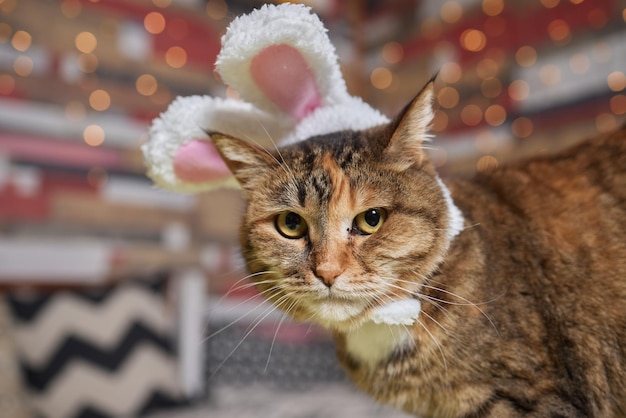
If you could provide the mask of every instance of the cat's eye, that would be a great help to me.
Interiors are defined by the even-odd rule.
[[[359,214],[355,217],[353,226],[360,234],[365,235],[370,235],[378,231],[383,224],[386,219],[387,215],[386,211],[381,208],[371,208]]]
[[[290,239],[298,239],[303,237],[307,234],[308,227],[305,221],[301,216],[294,212],[286,211],[279,214],[275,219],[275,226],[278,232],[283,236]]]

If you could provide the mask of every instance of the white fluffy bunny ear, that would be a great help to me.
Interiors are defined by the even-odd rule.
[[[268,142],[268,138],[282,137],[293,127],[284,124],[278,119],[249,104],[238,100],[215,98],[207,96],[178,97],[160,117],[154,120],[149,132],[149,141],[141,147],[148,170],[148,174],[158,186],[170,190],[193,193],[223,187],[239,187],[212,143],[207,132],[216,131],[262,144]]]
[[[387,122],[388,119],[358,98],[350,96],[341,73],[335,49],[328,38],[327,31],[320,19],[306,5],[286,4],[266,6],[233,20],[222,40],[222,48],[216,63],[216,68],[223,80],[237,90],[244,99],[267,111],[292,118],[297,124],[293,132],[280,142],[286,143],[305,139],[311,136],[347,129],[362,129]]]

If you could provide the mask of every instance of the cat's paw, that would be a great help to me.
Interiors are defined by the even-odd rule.
[[[393,325],[412,325],[419,316],[421,309],[421,303],[416,299],[411,298],[392,302],[388,304],[380,306],[373,311],[371,315],[371,320],[375,323]]]

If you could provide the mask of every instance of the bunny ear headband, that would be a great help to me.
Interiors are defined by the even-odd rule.
[[[359,130],[386,123],[388,119],[358,98],[349,95],[340,71],[337,56],[321,21],[305,6],[285,3],[277,6],[267,5],[246,15],[240,16],[231,23],[222,39],[222,48],[216,62],[216,70],[224,82],[239,92],[241,100],[203,96],[179,97],[153,122],[149,132],[149,140],[142,148],[149,175],[158,186],[175,191],[196,192],[227,186],[235,186],[236,183],[214,147],[207,132],[220,132],[256,143],[265,143],[270,139],[279,145],[297,142],[312,136],[348,129]]]

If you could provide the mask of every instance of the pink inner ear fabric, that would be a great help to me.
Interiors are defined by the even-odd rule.
[[[321,106],[321,97],[316,85],[314,75],[299,51],[290,45],[280,44],[266,47],[262,50],[252,59],[250,69],[252,78],[262,91],[283,111],[301,120],[314,110]]]
[[[216,181],[225,179],[231,175],[229,170],[219,155],[214,145],[209,140],[193,140],[181,146],[175,156],[173,164],[174,171],[177,177],[182,180],[191,183],[196,183]]]

